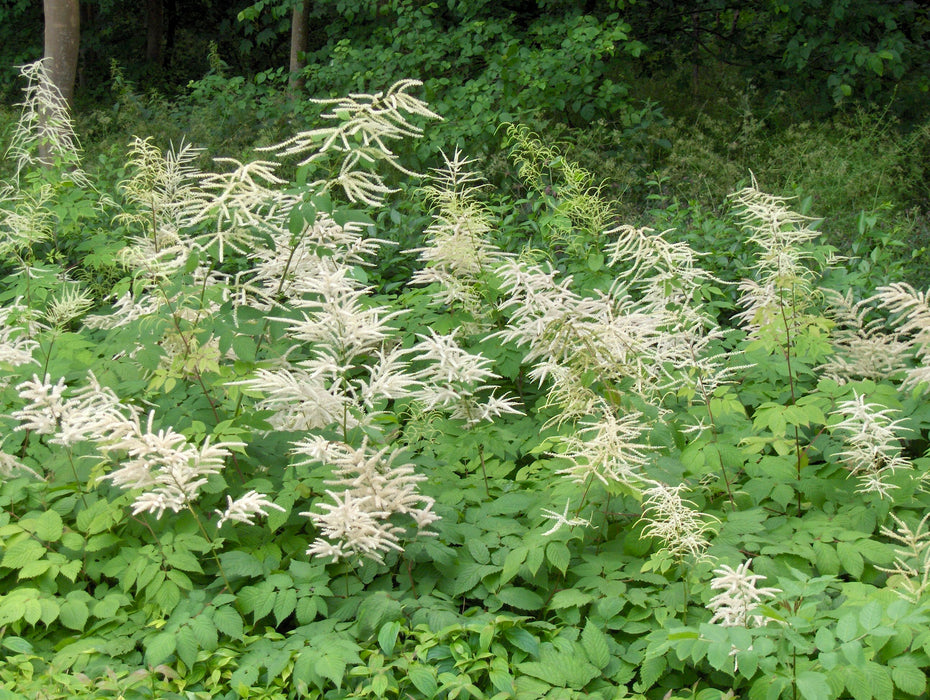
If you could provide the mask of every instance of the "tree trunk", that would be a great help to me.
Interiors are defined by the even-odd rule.
[[[290,49],[290,67],[289,90],[294,97],[304,89],[304,83],[303,70],[306,66],[306,60],[305,56],[308,46],[309,20],[310,0],[299,0],[293,9],[292,18]]]
[[[147,0],[147,30],[146,61],[151,66],[161,66],[163,57],[162,48],[164,29],[164,8],[162,0]]]
[[[79,0],[44,0],[45,29],[44,34],[44,53],[46,58],[50,59],[50,71],[53,82],[69,104],[73,101],[75,79],[77,70],[80,30]]]

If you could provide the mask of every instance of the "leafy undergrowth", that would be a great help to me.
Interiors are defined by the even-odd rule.
[[[524,184],[519,199],[489,192],[458,152],[428,179],[407,171],[390,149],[396,139],[416,137],[433,116],[404,81],[383,94],[328,101],[322,125],[266,150],[266,161],[216,161],[214,172],[199,171],[190,146],[165,154],[141,138],[131,144],[120,186],[108,192],[82,170],[66,113],[37,65],[10,152],[18,167],[3,192],[0,358],[4,366],[0,500],[0,698],[615,697],[887,698],[925,695],[930,658],[926,438],[930,417],[924,400],[930,308],[924,295],[899,282],[871,289],[868,277],[840,268],[810,220],[752,185],[732,195],[728,219],[700,215],[720,248],[704,256],[686,243],[695,236],[625,225],[586,173],[520,126],[509,127],[510,157]],[[409,179],[403,205],[426,221],[415,243],[380,240],[375,222],[391,221],[385,173]],[[730,232],[744,241],[730,255],[723,240]],[[278,175],[281,162],[297,172],[293,182]]]

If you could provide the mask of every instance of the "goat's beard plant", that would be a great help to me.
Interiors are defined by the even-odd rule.
[[[533,523],[528,541],[545,540],[533,571],[528,550],[509,575],[540,586],[543,551],[560,570],[559,585],[572,575],[566,541],[576,540],[595,561],[601,545],[639,533],[653,560],[624,563],[624,581],[682,582],[685,614],[714,558],[728,558],[716,571],[708,623],[750,625],[771,588],[758,589],[741,552],[715,534],[739,524],[738,508],[802,516],[803,475],[816,451],[857,477],[864,498],[892,500],[911,471],[896,436],[908,426],[888,407],[841,383],[880,377],[874,344],[895,348],[887,366],[914,392],[925,388],[929,317],[925,295],[895,284],[862,302],[846,301],[849,327],[835,339],[844,359],[831,356],[829,323],[819,311],[810,222],[753,185],[735,195],[738,217],[761,252],[750,279],[739,285],[738,329],[722,329],[701,299],[721,282],[701,267],[699,253],[667,232],[616,224],[614,214],[586,173],[572,166],[561,206],[573,229],[553,232],[554,251],[507,254],[496,245],[492,209],[481,202],[484,186],[460,152],[448,158],[424,190],[434,218],[421,244],[408,251],[422,264],[410,282],[425,287],[392,297],[379,292],[366,271],[387,241],[374,237],[369,215],[338,203],[377,209],[393,191],[377,166],[412,178],[390,146],[421,133],[409,120],[437,116],[408,92],[417,83],[405,80],[384,93],[326,101],[325,125],[263,150],[268,159],[246,163],[220,158],[213,173],[193,167],[197,152],[188,145],[163,155],[150,141],[135,139],[115,221],[125,231],[127,244],[117,257],[128,273],[107,308],[84,318],[88,296],[65,276],[35,293],[37,246],[49,243],[53,188],[5,189],[2,249],[13,254],[28,295],[0,309],[0,349],[10,453],[0,457],[0,476],[32,474],[71,482],[74,514],[85,513],[118,490],[147,533],[192,521],[215,556],[223,586],[236,590],[222,563],[263,570],[258,557],[222,556],[224,547],[250,535],[229,529],[267,518],[272,529],[290,524],[289,557],[317,557],[348,577],[353,567],[391,571],[415,537],[437,535],[449,545],[439,513],[452,515],[462,463],[480,463],[485,497],[538,487],[551,507],[518,516]],[[483,429],[527,415],[522,457],[538,471],[532,478],[488,476]],[[452,458],[431,465],[410,415],[441,415],[464,439]],[[927,588],[922,529],[912,537],[900,520],[898,540],[912,546],[888,572],[916,580],[908,591],[917,600]],[[524,130],[514,126],[515,155],[530,183],[544,184],[543,166],[560,158]],[[404,305],[425,297],[443,328],[427,326]],[[879,306],[899,329],[883,336],[862,321]],[[75,173],[68,121],[58,120],[64,166]],[[834,377],[831,392],[810,389],[817,365]],[[494,352],[519,357],[519,368],[506,380]],[[22,131],[12,152],[26,169],[32,150]],[[795,499],[784,497],[784,457],[790,459]],[[300,185],[281,175],[281,161],[298,162],[299,175]],[[459,593],[497,586],[486,575]],[[497,576],[497,555],[483,557],[480,543],[473,548]],[[774,558],[759,555],[755,566],[771,574]],[[48,471],[38,459],[56,455]]]

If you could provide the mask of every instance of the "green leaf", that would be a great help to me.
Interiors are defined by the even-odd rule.
[[[845,643],[856,637],[858,629],[858,618],[854,611],[850,611],[843,615],[839,620],[836,627],[836,636]]]
[[[639,669],[640,679],[635,687],[636,691],[642,693],[650,689],[666,670],[666,661],[664,657],[660,656],[652,656],[644,659]]]
[[[337,689],[341,687],[341,683],[346,670],[346,663],[343,658],[335,654],[323,653],[318,659],[314,666],[314,672],[321,677],[331,680]]]
[[[241,639],[243,634],[243,620],[237,610],[230,605],[226,605],[218,608],[214,611],[212,616],[213,622],[217,629],[227,636],[235,640]]]
[[[891,667],[891,676],[895,686],[902,691],[910,695],[921,695],[926,691],[927,679],[926,675],[916,664],[908,662],[903,662]]]
[[[882,618],[882,607],[878,602],[873,600],[866,604],[859,612],[859,622],[863,629],[867,631],[873,630],[880,626]]]
[[[43,574],[51,568],[52,564],[49,560],[40,559],[28,562],[19,570],[18,579],[22,580],[23,579],[34,578]]]
[[[264,571],[263,567],[260,561],[250,553],[242,551],[235,550],[220,554],[220,561],[224,570],[228,576],[258,577],[263,575]]]
[[[471,562],[465,562],[457,568],[450,593],[454,596],[459,596],[472,590],[486,576],[492,573],[499,571],[498,567],[491,565],[483,565]],[[502,575],[501,583],[506,583]]]
[[[796,680],[798,689],[805,700],[832,700],[835,696],[825,675],[821,673],[810,671],[804,671],[799,673]]]
[[[59,618],[64,626],[77,631],[82,631],[89,615],[88,606],[81,600],[73,598],[69,598],[62,603],[59,612]]]
[[[436,678],[437,673],[435,668],[419,663],[414,662],[409,667],[407,673],[408,678],[424,698],[434,698],[438,696],[438,686]]]
[[[358,610],[357,618],[360,634],[365,637],[371,635],[386,622],[402,618],[402,609],[400,603],[392,598],[387,593],[379,591],[371,594],[363,600]]]
[[[180,602],[181,598],[181,594],[180,589],[177,584],[170,580],[166,580],[158,587],[154,597],[155,601],[164,612],[170,614]]]
[[[24,519],[21,523],[22,528],[34,533],[40,539],[49,542],[53,542],[57,541],[62,537],[63,531],[63,525],[61,517],[55,510],[47,510],[37,517]]]
[[[26,640],[20,637],[14,636],[10,636],[3,639],[2,646],[17,654],[33,654],[33,646]]]
[[[590,662],[599,669],[602,669],[608,665],[610,658],[608,639],[606,634],[590,620],[588,620],[581,634],[581,643]]]
[[[180,628],[176,634],[176,652],[179,659],[190,669],[196,661],[199,645],[195,635],[190,627],[186,625]]]
[[[277,593],[273,609],[276,622],[279,625],[295,610],[297,602],[297,593],[295,589],[291,588],[285,588]]]
[[[849,666],[846,671],[845,678],[845,684],[847,689],[855,700],[871,700],[872,696],[872,691],[867,677],[864,670],[855,666]]]
[[[851,575],[856,578],[861,577],[864,566],[863,558],[858,548],[859,542],[854,543],[842,541],[837,543],[837,556],[844,569]]]
[[[539,640],[526,629],[519,627],[514,627],[504,630],[504,636],[509,642],[519,649],[533,656],[539,656]]]
[[[242,606],[243,612],[252,613],[254,622],[256,622],[270,613],[273,609],[276,598],[276,593],[271,585],[267,583],[263,583],[255,586],[245,586],[239,592],[238,596]]]
[[[866,675],[871,686],[873,697],[877,700],[892,700],[894,692],[892,677],[887,667],[871,661],[866,664],[865,669]]]
[[[218,645],[218,639],[217,628],[214,621],[210,619],[207,615],[201,614],[190,620],[190,628],[200,648],[207,650],[214,650]]]
[[[0,561],[0,567],[4,567],[14,569],[19,569],[29,562],[41,559],[44,557],[46,550],[42,544],[28,537],[18,540],[9,545]],[[20,532],[21,537],[24,533]]]
[[[474,560],[480,564],[488,564],[490,560],[490,554],[487,546],[477,537],[472,537],[466,541],[466,548]]]
[[[498,598],[505,604],[518,609],[525,610],[539,610],[543,605],[543,600],[541,596],[534,592],[528,589],[520,587],[509,587],[503,589],[497,593]]]
[[[570,550],[564,542],[554,541],[550,541],[546,547],[546,557],[550,563],[558,569],[561,573],[565,574],[570,562]]]
[[[185,550],[179,549],[175,549],[166,556],[167,563],[172,567],[184,571],[199,573],[203,572],[200,562],[193,554]]]
[[[393,653],[401,627],[401,623],[395,620],[384,624],[381,628],[378,634],[378,642],[384,654],[389,656]]]
[[[593,600],[592,596],[575,588],[570,588],[559,591],[553,595],[548,605],[549,609],[554,610],[575,607],[580,607],[588,604]]]
[[[501,574],[500,581],[501,585],[505,584],[512,580],[518,572],[521,566],[526,559],[529,550],[525,547],[519,547],[510,551],[505,557]],[[471,587],[477,584],[476,580]],[[460,592],[465,592],[470,589],[466,589]]]
[[[177,637],[174,633],[164,632],[160,632],[147,639],[145,643],[145,659],[148,666],[156,666],[168,660],[175,650]]]

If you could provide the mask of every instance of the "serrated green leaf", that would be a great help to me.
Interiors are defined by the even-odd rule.
[[[33,598],[25,601],[23,615],[23,620],[30,625],[35,625],[41,617],[42,611],[42,607],[39,600]]]
[[[243,612],[252,613],[254,623],[271,613],[276,599],[276,593],[271,585],[266,583],[256,585],[243,587],[239,592],[239,599],[242,605]]]
[[[295,610],[297,602],[297,593],[295,589],[291,588],[285,588],[277,593],[273,609],[276,622],[279,625]]]
[[[549,601],[548,608],[554,610],[575,607],[580,607],[588,604],[593,600],[592,596],[577,589],[573,588],[569,588],[556,592]]]
[[[554,541],[550,541],[546,546],[546,559],[563,574],[567,571],[571,557],[569,549],[564,542]]]
[[[858,621],[856,613],[851,611],[843,615],[839,620],[836,627],[836,636],[845,643],[856,637],[858,629]]]
[[[228,576],[258,577],[263,575],[264,571],[262,564],[257,558],[247,552],[235,550],[220,554],[220,561],[224,570]]]
[[[321,677],[331,680],[337,689],[341,687],[341,683],[346,669],[346,663],[344,659],[337,655],[324,653],[318,659],[314,666],[315,672]]]
[[[855,578],[859,578],[862,574],[864,566],[862,555],[858,549],[858,543],[842,542],[837,542],[837,554],[839,561],[847,572]]]
[[[875,600],[869,602],[860,610],[859,617],[859,622],[864,630],[869,631],[876,629],[881,624],[882,616],[882,606]]]
[[[871,700],[872,693],[868,678],[863,669],[855,666],[850,666],[846,668],[845,681],[846,688],[855,700]]]
[[[51,568],[52,564],[49,560],[40,559],[25,563],[19,570],[17,578],[21,580],[24,579],[34,578],[43,574]]]
[[[905,693],[912,695],[921,695],[925,692],[927,683],[927,675],[916,664],[910,663],[900,663],[891,668],[891,676],[895,686]]]
[[[539,610],[543,605],[543,600],[540,595],[528,589],[520,587],[507,587],[497,593],[498,598],[505,604],[521,610]]]
[[[508,552],[504,560],[500,581],[501,585],[508,583],[514,578],[519,571],[521,566],[526,559],[528,551],[527,547],[519,547]]]
[[[47,626],[59,617],[60,607],[56,599],[42,598],[40,601],[42,612],[40,619]]]
[[[390,597],[387,593],[380,591],[371,594],[364,599],[358,609],[357,618],[360,634],[364,636],[372,635],[377,630],[386,622],[402,618],[402,608],[399,602]]]
[[[472,537],[466,541],[466,548],[474,560],[480,564],[488,564],[490,561],[490,554],[487,546],[477,537]]]
[[[214,650],[218,645],[218,639],[217,628],[213,620],[205,614],[201,614],[191,619],[189,623],[192,632],[197,641],[199,648],[207,650]]]
[[[176,646],[176,637],[175,633],[161,632],[147,639],[145,643],[145,658],[147,665],[154,667],[168,660],[170,656],[174,653]]]
[[[235,640],[240,640],[243,635],[243,631],[244,627],[242,618],[236,609],[229,605],[217,608],[212,615],[213,622],[217,629],[225,635]]]
[[[178,657],[188,668],[192,668],[196,661],[199,644],[191,628],[185,625],[180,628],[176,633],[176,646],[175,651]]]
[[[836,648],[836,641],[832,633],[827,627],[820,627],[815,635],[814,643],[821,652],[829,652]]]
[[[63,530],[63,525],[61,517],[55,510],[47,510],[38,516],[24,519],[20,524],[25,529],[33,533],[40,539],[49,542],[55,542],[62,538]]]
[[[0,567],[4,567],[12,569],[19,569],[28,563],[44,558],[46,550],[42,544],[33,539],[26,537],[27,538],[18,540],[9,545],[4,553],[2,560],[0,560]]]
[[[514,627],[504,630],[504,636],[509,642],[519,649],[533,656],[539,656],[539,640],[526,629],[519,627]]]
[[[175,549],[166,556],[167,563],[172,567],[184,571],[189,572],[202,573],[203,570],[199,560],[190,552],[180,549]]]
[[[91,613],[95,618],[103,620],[109,619],[115,615],[120,608],[122,604],[123,597],[117,594],[110,593],[101,600],[95,602],[91,609]]]
[[[865,670],[868,681],[871,687],[872,696],[877,700],[892,700],[894,693],[894,688],[891,674],[886,666],[873,662],[868,662],[865,666]]]
[[[59,616],[61,623],[70,629],[78,631],[83,630],[89,615],[89,611],[87,606],[83,601],[71,598],[63,602],[60,607]]]
[[[812,671],[804,671],[798,674],[796,681],[798,689],[805,700],[832,700],[834,695],[828,682],[827,678],[824,674]]]
[[[659,656],[645,658],[640,666],[639,671],[640,678],[635,687],[636,691],[641,693],[651,688],[666,670],[666,661],[664,657]]]
[[[179,603],[181,599],[181,591],[177,584],[169,580],[164,580],[157,589],[154,596],[155,601],[165,613],[171,613]]]
[[[607,666],[610,660],[610,655],[607,635],[592,622],[588,620],[581,634],[581,644],[590,662],[600,670]]]

